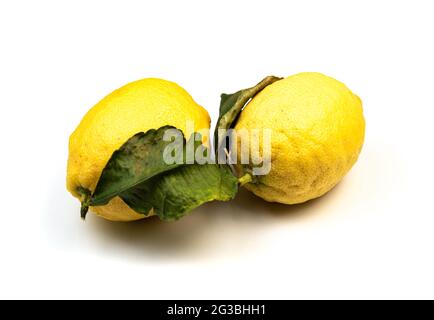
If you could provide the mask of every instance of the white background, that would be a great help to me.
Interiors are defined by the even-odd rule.
[[[0,67],[1,147],[0,298],[145,298],[149,299],[212,298],[434,298],[434,225],[433,194],[434,52],[433,48],[434,12],[428,1],[182,1],[3,1],[0,5]],[[201,104],[207,108],[215,122],[221,92],[232,92],[255,84],[266,75],[287,76],[301,71],[319,71],[343,81],[363,99],[367,128],[365,145],[358,162],[342,183],[321,199],[295,206],[269,204],[242,190],[233,202],[207,204],[177,223],[164,223],[154,219],[128,224],[107,222],[90,214],[85,223],[79,219],[79,203],[66,192],[65,183],[68,138],[86,111],[109,92],[133,80],[148,77],[159,77],[178,82]]]

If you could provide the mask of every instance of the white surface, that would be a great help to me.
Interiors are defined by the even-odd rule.
[[[434,267],[433,152],[432,148],[434,105],[433,100],[434,55],[432,33],[434,29],[433,10],[430,1],[297,1],[195,1],[170,2],[118,1],[10,1],[0,3],[0,37],[1,147],[0,298],[434,298]],[[269,204],[243,191],[234,202],[207,204],[180,221],[170,224],[152,220],[129,224],[109,223],[90,214],[85,224],[79,218],[79,203],[64,190],[68,137],[88,109],[109,92],[130,81],[146,77],[161,77],[178,82],[209,110],[215,123],[220,92],[231,92],[254,84],[268,74],[287,76],[301,71],[319,71],[343,81],[363,99],[367,124],[365,147],[358,162],[342,183],[325,197],[300,206]]]

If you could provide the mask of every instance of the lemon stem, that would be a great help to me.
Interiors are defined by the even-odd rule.
[[[245,173],[243,176],[238,179],[239,184],[242,186],[247,183],[251,182],[252,180],[252,175],[249,173]]]

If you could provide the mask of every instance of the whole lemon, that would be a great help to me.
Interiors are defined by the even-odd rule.
[[[187,132],[187,122],[191,121],[194,125],[194,131],[209,129],[210,118],[206,110],[195,102],[189,94],[176,83],[160,79],[149,78],[130,83],[111,93],[89,110],[70,137],[69,144],[69,155],[67,169],[67,189],[76,197],[82,201],[83,195],[79,192],[84,188],[93,192],[103,169],[114,152],[131,137],[137,133],[159,128],[166,125],[170,125],[182,130],[186,138],[193,132]],[[120,197],[115,197],[106,206],[91,207],[91,211],[109,220],[118,221],[128,221],[142,219],[145,215],[138,214],[127,206]]]
[[[275,82],[264,89],[252,99],[241,113],[235,129],[271,129],[271,170],[267,175],[259,176],[244,186],[258,196],[268,201],[290,204],[301,203],[321,196],[334,187],[350,169],[356,161],[363,146],[365,126],[361,100],[342,83],[332,78],[319,73],[300,73]],[[262,153],[265,149],[260,145],[258,150]],[[241,152],[237,152],[240,159]],[[244,166],[242,170],[249,169]]]

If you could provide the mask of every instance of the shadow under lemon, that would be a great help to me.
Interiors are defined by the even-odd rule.
[[[86,222],[89,232],[109,243],[111,247],[121,246],[138,254],[149,256],[171,257],[178,256],[201,255],[205,252],[210,253],[223,250],[224,254],[233,254],[239,252],[254,250],[255,243],[261,243],[260,235],[277,224],[283,224],[300,219],[307,219],[323,213],[333,199],[338,197],[339,191],[345,179],[325,195],[302,204],[288,205],[268,202],[241,188],[235,199],[228,202],[217,202],[206,203],[178,221],[172,222],[160,221],[156,216],[129,223],[107,221],[94,215],[89,215]]]

